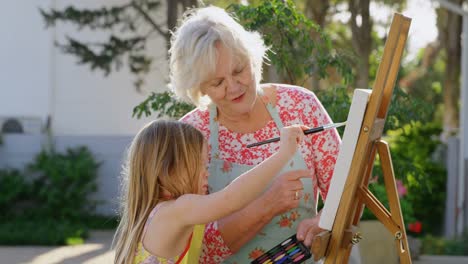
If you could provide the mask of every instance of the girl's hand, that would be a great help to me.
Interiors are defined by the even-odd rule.
[[[280,145],[279,152],[288,155],[292,156],[295,152],[296,151],[299,144],[302,140],[304,136],[304,134],[303,130],[307,129],[307,127],[306,126],[298,125],[293,125],[291,126],[285,127],[281,129],[280,141]]]

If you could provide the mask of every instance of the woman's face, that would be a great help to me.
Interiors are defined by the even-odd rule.
[[[255,82],[249,61],[240,59],[232,53],[230,49],[217,42],[216,47],[218,54],[215,72],[206,79],[201,85],[201,90],[203,94],[209,96],[213,103],[217,106],[221,113],[225,113],[231,115],[240,115],[249,113],[252,109],[256,99],[256,91]]]
[[[199,189],[199,194],[207,194],[208,192],[208,179],[209,175],[208,168],[209,164],[208,155],[208,151],[207,144],[205,143],[203,144],[202,153],[202,169],[199,178],[199,186],[198,191]]]

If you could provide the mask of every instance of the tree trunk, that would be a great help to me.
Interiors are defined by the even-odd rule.
[[[174,31],[177,25],[177,21],[179,17],[184,12],[189,8],[197,7],[199,5],[198,4],[197,0],[166,0],[167,8],[166,12],[167,16],[167,23],[168,34],[165,35],[167,50],[171,49],[170,48],[170,42],[171,34],[168,32]],[[179,6],[181,6],[180,10]]]
[[[323,29],[326,25],[326,17],[328,13],[330,6],[329,0],[323,0],[319,1],[313,0],[307,0],[305,4],[305,12],[306,17],[318,24]],[[310,81],[308,85],[304,81],[304,87],[311,89],[320,89],[320,82],[319,77],[315,74],[310,75]],[[312,38],[317,41],[320,37],[315,33],[317,32],[312,32]],[[312,53],[311,56],[315,56]],[[307,87],[310,85],[312,87]]]
[[[446,60],[445,79],[443,82],[443,88],[444,114],[443,120],[444,130],[442,135],[444,139],[450,135],[456,133],[459,125],[458,114],[458,105],[460,82],[460,76],[461,68],[460,64],[461,54],[461,34],[462,20],[460,16],[451,13],[444,9],[439,9],[437,12],[437,23],[439,31],[439,39],[443,46],[443,48],[446,53]],[[464,0],[450,0],[455,4],[461,6]]]
[[[177,23],[178,15],[178,1],[170,0],[166,0],[167,6],[167,27],[169,31],[171,31],[175,29]],[[170,35],[169,33],[166,37],[167,50],[171,49],[170,48]]]
[[[330,5],[329,0],[316,1],[314,0],[307,0],[305,7],[305,13],[308,18],[312,20],[323,28],[325,25],[325,21]]]
[[[352,41],[354,49],[360,59],[355,87],[358,88],[369,88],[369,57],[371,52],[372,42],[371,33],[372,27],[372,23],[369,12],[370,0],[349,0],[349,10],[351,14],[350,24],[352,32]]]

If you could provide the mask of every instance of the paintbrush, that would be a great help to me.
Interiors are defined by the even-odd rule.
[[[304,133],[305,135],[312,134],[327,130],[333,128],[341,127],[346,125],[346,122],[343,122],[339,123],[330,124],[322,126],[321,126],[305,130],[304,129]],[[249,148],[266,144],[279,141],[280,139],[280,137],[275,137],[277,138],[273,138],[263,141],[254,143],[247,145],[247,148]]]

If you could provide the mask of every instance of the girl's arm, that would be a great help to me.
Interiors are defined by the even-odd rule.
[[[180,219],[184,225],[204,224],[231,214],[247,205],[260,194],[271,180],[286,164],[291,159],[297,148],[298,144],[304,135],[300,126],[292,126],[281,129],[280,150],[274,154],[257,166],[240,176],[221,191],[208,195],[196,195],[194,194],[184,195],[177,199],[171,207],[170,213],[175,217],[172,219]],[[297,179],[304,175],[296,175]]]

